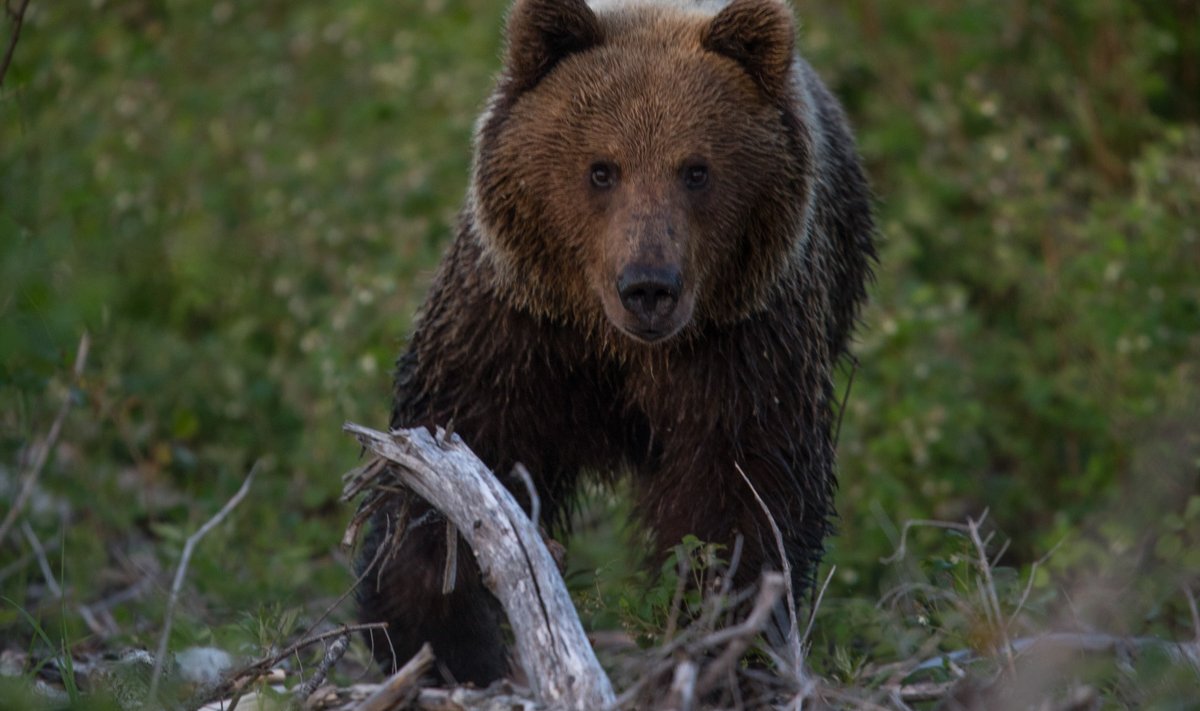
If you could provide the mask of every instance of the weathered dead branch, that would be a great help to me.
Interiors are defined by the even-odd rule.
[[[370,464],[356,471],[347,481],[344,497],[351,498],[384,475],[386,486],[391,475],[442,512],[467,540],[481,569],[484,582],[504,607],[515,635],[517,656],[538,700],[555,708],[596,709],[613,707],[615,698],[610,681],[594,655],[554,560],[536,527],[513,497],[459,437],[440,431],[435,436],[422,428],[383,433],[348,422],[343,429],[355,435],[362,446],[395,465],[384,468]]]

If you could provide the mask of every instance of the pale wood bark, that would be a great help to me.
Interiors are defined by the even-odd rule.
[[[440,428],[435,436],[423,428],[384,433],[349,422],[343,427],[373,454],[391,462],[402,483],[439,510],[461,532],[474,553],[485,583],[503,606],[515,635],[517,657],[538,700],[552,708],[597,710],[614,707],[615,697],[611,683],[596,659],[555,562],[537,528],[510,493],[458,436],[447,436]],[[352,479],[345,484],[348,492],[363,490],[367,482]],[[377,476],[380,468],[368,466],[358,470],[360,477],[370,472]]]

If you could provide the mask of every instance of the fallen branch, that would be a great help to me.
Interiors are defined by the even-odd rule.
[[[397,465],[385,468],[366,466],[347,481],[346,494],[363,490],[370,483],[362,480],[371,471],[374,478],[389,472],[446,516],[466,539],[474,553],[484,581],[506,611],[516,641],[517,655],[539,701],[557,708],[586,709],[610,708],[616,701],[610,682],[593,653],[556,564],[537,528],[510,493],[458,437],[439,431],[436,436],[421,428],[384,433],[347,422],[343,430],[355,435],[363,447]]]
[[[368,623],[355,625],[342,625],[332,630],[310,636],[306,636],[291,644],[281,651],[261,658],[229,674],[222,683],[214,687],[185,707],[191,709],[197,709],[235,694],[233,701],[228,705],[230,709],[236,707],[236,701],[248,683],[265,675],[271,669],[284,660],[306,647],[330,638],[339,638],[358,632],[375,629],[386,629],[386,623]]]
[[[358,707],[358,711],[385,711],[389,709],[405,707],[419,692],[419,680],[434,662],[434,653],[427,642],[403,667],[389,677],[374,694],[369,697]]]
[[[228,515],[245,497],[257,471],[258,462],[252,467],[241,487],[227,503],[211,518],[186,540],[185,544],[171,589],[165,613],[164,623],[155,657],[154,665],[149,687],[148,699],[152,702],[157,699],[157,693],[165,660],[174,612],[192,554],[196,546],[209,532],[223,521]]]
[[[320,664],[313,674],[293,691],[293,704],[298,705],[308,698],[325,680],[329,671],[344,655],[349,646],[351,638],[350,633],[343,633],[330,644]]]

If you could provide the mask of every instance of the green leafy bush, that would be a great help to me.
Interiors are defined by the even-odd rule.
[[[463,199],[472,124],[497,65],[504,2],[478,0],[336,4],[101,0],[85,5],[34,1],[0,100],[0,494],[10,501],[20,469],[65,397],[75,403],[28,517],[71,604],[46,603],[41,572],[28,561],[0,577],[0,591],[37,618],[51,637],[82,642],[92,633],[72,610],[176,565],[182,540],[231,495],[254,460],[263,471],[248,501],[206,541],[194,562],[180,620],[180,639],[247,639],[245,610],[275,626],[279,610],[321,611],[351,580],[336,542],[349,511],[337,503],[340,473],[355,464],[357,451],[338,431],[341,421],[385,422],[391,367]],[[800,46],[848,107],[875,187],[883,249],[841,434],[840,534],[830,545],[838,571],[822,620],[834,670],[919,649],[921,626],[891,638],[870,610],[898,579],[879,559],[893,550],[895,530],[909,518],[960,520],[985,510],[1013,542],[1001,563],[1017,573],[1061,542],[1037,576],[1034,594],[1051,625],[1062,592],[1098,578],[1135,578],[1113,623],[1126,631],[1182,635],[1191,624],[1178,586],[1196,587],[1200,545],[1200,365],[1200,12],[1194,4],[1112,0],[909,2],[802,3]],[[656,584],[630,571],[634,561],[615,525],[583,526],[576,547],[582,589],[601,589],[589,614],[597,626],[621,621],[608,604]],[[112,609],[126,643],[148,645],[165,604],[161,590]],[[69,377],[75,345],[85,329],[93,338],[91,359],[78,383]],[[925,531],[912,540],[912,559],[935,561],[942,538]],[[34,639],[11,610],[0,614],[4,639]],[[0,568],[21,560],[27,544],[13,536],[0,547]],[[633,617],[657,621],[654,605]]]

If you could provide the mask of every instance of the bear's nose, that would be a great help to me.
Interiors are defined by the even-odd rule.
[[[639,320],[645,329],[656,330],[660,327],[660,320],[671,314],[679,300],[682,287],[682,275],[680,269],[672,266],[664,267],[654,267],[642,265],[631,265],[622,270],[617,279],[617,289],[624,308]]]

